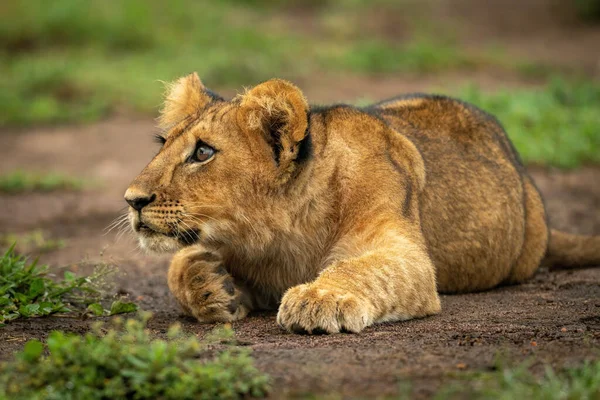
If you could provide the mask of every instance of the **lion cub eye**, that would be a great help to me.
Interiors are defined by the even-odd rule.
[[[215,149],[205,144],[199,144],[194,154],[191,158],[191,161],[203,163],[209,160],[213,157],[215,153]]]

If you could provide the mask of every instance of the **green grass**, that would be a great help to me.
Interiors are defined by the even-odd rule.
[[[391,41],[379,32],[369,33],[356,18],[374,5],[363,0],[343,2],[334,6],[310,3],[315,29],[290,29],[290,19],[296,13],[266,1],[225,1],[221,2],[177,0],[167,3],[157,0],[102,1],[62,0],[15,0],[1,6],[2,20],[0,27],[0,110],[0,125],[20,125],[95,120],[115,110],[155,113],[160,104],[163,88],[158,80],[168,81],[196,70],[208,86],[237,88],[274,77],[297,79],[316,73],[344,71],[363,74],[433,72],[448,69],[469,67],[496,61],[462,52],[447,39],[436,40],[424,33],[403,41]],[[403,5],[380,0],[377,6],[398,7]],[[343,23],[331,23],[331,15],[339,15]]]
[[[15,250],[20,254],[28,254],[33,252],[42,253],[64,248],[66,244],[65,239],[55,239],[48,237],[48,234],[42,230],[38,229],[32,231],[19,234],[13,233],[0,234],[0,248],[6,248],[11,246],[16,243]]]
[[[525,162],[529,163],[551,165],[562,167],[574,167],[587,163],[600,163],[600,98],[600,84],[589,82],[568,82],[561,80],[554,80],[545,88],[534,90],[506,90],[491,94],[485,94],[473,86],[457,96],[462,99],[471,102],[496,116],[503,125]]]
[[[600,398],[600,361],[590,361],[576,367],[560,371],[547,367],[543,376],[539,379],[529,371],[526,364],[513,368],[503,368],[496,372],[473,374],[466,376],[461,380],[444,388],[437,394],[436,399],[460,399],[467,398],[475,400],[484,400],[488,399],[501,400],[523,399],[532,400],[582,400],[587,399],[592,400]]]
[[[83,336],[54,332],[49,335],[46,345],[36,340],[29,341],[13,361],[6,363],[0,367],[0,398],[23,399],[151,399],[233,399],[265,396],[269,388],[269,379],[255,367],[247,349],[230,347],[214,356],[206,356],[210,343],[201,343],[195,337],[182,334],[178,326],[172,326],[168,333],[169,341],[152,338],[145,324],[150,316],[146,315],[140,320],[115,321],[111,328],[96,324],[92,331]],[[213,337],[230,340],[234,334],[229,328],[213,333]],[[204,362],[197,359],[203,355]]]
[[[30,262],[27,258],[16,253],[12,245],[0,259],[0,326],[10,321],[20,318],[42,317],[57,314],[73,313],[99,315],[111,315],[136,311],[136,304],[124,302],[119,299],[113,301],[109,309],[105,310],[101,303],[106,302],[107,297],[103,290],[106,276],[112,273],[114,269],[109,266],[99,266],[92,275],[79,277],[69,271],[65,271],[63,279],[52,279],[48,266],[39,266],[36,261]]]
[[[18,193],[36,191],[40,191],[45,192],[59,190],[80,190],[86,185],[83,180],[57,173],[36,173],[17,170],[6,174],[0,175],[0,192],[9,193]]]
[[[434,41],[426,38],[420,38],[408,43],[402,43],[395,45],[376,40],[360,40],[345,46],[333,46],[323,49],[322,59],[325,66],[334,70],[348,71],[360,74],[377,74],[408,73],[412,72],[429,73],[462,68],[473,68],[480,62],[475,58],[462,52],[451,42]]]

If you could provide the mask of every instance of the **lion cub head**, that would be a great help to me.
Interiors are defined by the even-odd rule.
[[[230,101],[225,101],[204,87],[197,74],[193,73],[170,85],[159,121],[164,133],[158,138],[162,145],[159,152],[131,184],[124,195],[129,207],[129,219],[143,249],[161,252],[173,251],[196,242],[223,242],[269,212],[269,205],[281,201],[287,185],[291,185],[299,166],[310,152],[310,137],[307,133],[308,119],[308,105],[301,91],[291,83],[281,80],[270,80],[255,87]]]

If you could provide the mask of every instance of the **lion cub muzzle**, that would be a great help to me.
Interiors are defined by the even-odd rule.
[[[139,189],[132,185],[126,192],[124,197],[130,207],[129,214],[129,219],[133,230],[137,235],[142,248],[157,252],[171,252],[199,241],[200,231],[183,222],[184,209],[180,201],[167,199],[154,193],[150,194]]]

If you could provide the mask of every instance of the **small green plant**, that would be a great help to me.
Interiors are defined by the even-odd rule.
[[[169,341],[152,338],[146,328],[149,314],[144,313],[140,319],[130,319],[124,322],[119,318],[113,319],[113,326],[108,329],[101,323],[94,324],[91,332],[83,336],[54,332],[49,335],[46,346],[36,340],[29,341],[15,359],[0,367],[0,397],[5,396],[12,399],[183,399],[235,399],[250,396],[257,397],[267,395],[269,379],[254,366],[248,350],[230,347],[212,357],[206,354],[210,347],[210,343],[200,343],[194,336],[185,336],[177,325],[171,327],[168,333]],[[233,337],[231,329],[223,328],[217,336]],[[46,347],[49,355],[43,355]]]
[[[17,242],[15,249],[19,254],[28,254],[32,252],[36,252],[43,253],[64,248],[66,244],[65,239],[57,239],[49,238],[47,233],[39,229],[37,229],[32,231],[20,234],[11,233],[0,235],[0,247],[8,247]]]
[[[463,377],[460,381],[441,390],[435,397],[441,399],[458,399],[466,398],[478,400],[490,399],[509,400],[517,399],[540,400],[555,400],[596,399],[600,398],[600,361],[588,361],[577,367],[558,372],[548,366],[543,377],[538,378],[529,371],[527,363],[514,367],[504,367],[495,372],[475,374]]]
[[[137,307],[132,303],[115,300],[107,312],[100,303],[105,297],[101,287],[104,277],[114,271],[108,266],[101,266],[90,276],[78,277],[70,271],[65,271],[63,280],[53,281],[49,275],[48,266],[38,266],[36,261],[29,262],[26,257],[15,254],[14,245],[0,258],[0,325],[19,318],[38,317],[59,314],[68,313],[76,309],[83,313],[90,313],[96,315],[111,315],[120,313],[136,311]]]
[[[56,173],[36,173],[20,171],[15,171],[7,174],[0,175],[0,192],[11,193],[15,193],[35,191],[42,191],[44,192],[58,190],[80,190],[85,186],[84,182],[80,179],[75,178]]]

